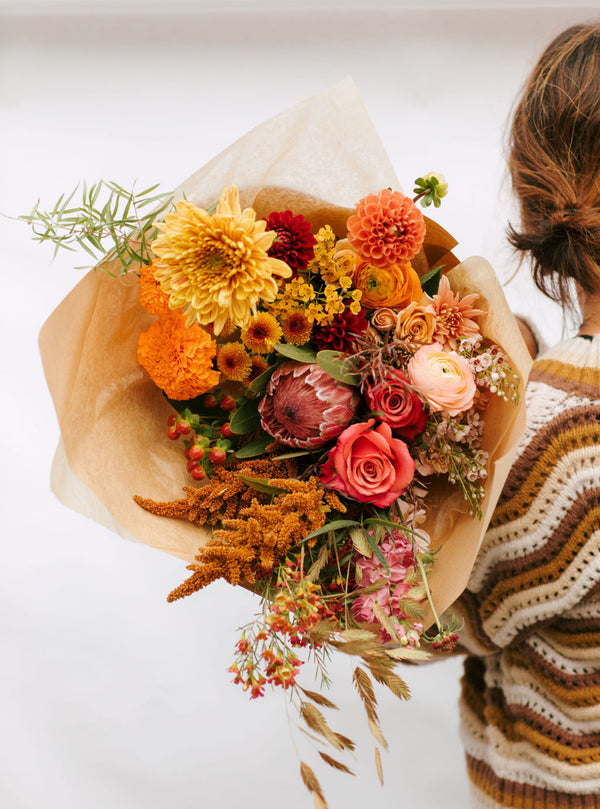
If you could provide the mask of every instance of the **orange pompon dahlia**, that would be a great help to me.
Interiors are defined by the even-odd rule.
[[[403,308],[412,302],[421,300],[422,292],[419,278],[409,261],[399,265],[392,265],[386,268],[380,268],[366,262],[358,265],[353,281],[354,287],[362,292],[360,302],[363,307],[369,309],[377,309],[382,307],[395,308]]]
[[[423,215],[411,199],[399,192],[384,189],[377,194],[367,195],[356,204],[356,214],[349,217],[347,224],[349,244],[360,254],[362,258],[377,267],[386,267],[408,261],[418,253],[424,240],[426,227]]]
[[[241,342],[230,342],[219,347],[217,355],[217,367],[223,374],[229,380],[242,382],[248,378],[252,369],[252,360]]]
[[[274,344],[280,341],[282,334],[282,330],[280,324],[274,316],[265,312],[259,312],[256,316],[252,318],[246,329],[242,330],[241,335],[241,339],[245,346],[251,351],[260,354],[270,353],[273,349]]]
[[[152,246],[155,259],[156,276],[163,291],[169,295],[171,309],[182,309],[187,316],[187,323],[212,324],[214,333],[220,334],[228,318],[234,326],[246,327],[260,300],[272,303],[278,292],[277,277],[291,277],[291,268],[281,260],[270,257],[267,253],[277,234],[273,231],[266,231],[266,222],[256,220],[256,213],[251,207],[241,211],[237,186],[224,189],[214,215],[186,200],[177,203],[175,211],[166,215],[165,222],[156,224],[160,231]]]
[[[459,340],[475,336],[480,332],[478,325],[472,318],[485,314],[484,310],[473,308],[479,296],[475,293],[469,294],[461,298],[452,291],[448,278],[442,274],[437,292],[432,299],[432,306],[436,316],[436,323],[434,335],[435,340],[445,347],[456,349]]]
[[[199,325],[186,326],[184,317],[173,313],[159,319],[145,332],[140,335],[137,352],[138,363],[146,370],[155,384],[164,391],[169,398],[177,400],[191,399],[214,388],[218,384],[220,375],[211,365],[216,353],[216,343]]]
[[[169,297],[162,290],[154,274],[155,269],[154,265],[143,265],[139,271],[139,296],[140,304],[151,314],[161,316],[169,313]]]

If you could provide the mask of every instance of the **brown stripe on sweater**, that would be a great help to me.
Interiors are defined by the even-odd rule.
[[[596,399],[600,385],[600,369],[592,367],[570,365],[555,359],[540,359],[535,362],[530,373],[528,380],[542,382],[556,389],[584,397]]]
[[[575,580],[572,574],[567,581],[560,582],[568,567],[582,550],[589,544],[588,551],[599,551],[600,533],[590,542],[600,525],[600,489],[582,491],[543,547],[527,556],[503,562],[492,569],[479,594],[481,619],[486,620],[496,612],[504,601],[516,593],[523,593],[522,608],[549,600],[550,593],[536,599],[535,591],[527,595],[527,591],[557,583],[557,595]],[[583,561],[576,571],[581,573],[587,562]],[[502,620],[508,620],[509,613]]]
[[[505,661],[509,666],[513,666],[526,672],[529,678],[533,677],[538,681],[546,693],[552,693],[557,697],[570,705],[577,706],[597,706],[600,702],[600,672],[591,671],[576,675],[570,674],[554,665],[545,657],[537,652],[529,646],[505,650]]]
[[[547,740],[567,749],[566,755],[568,759],[573,751],[582,750],[600,760],[600,732],[590,733],[571,733],[553,722],[547,715],[542,715],[528,705],[513,703],[508,703],[504,692],[499,688],[488,688],[485,695],[485,699],[489,710],[497,711],[503,718],[503,722],[511,727],[527,726]]]
[[[509,807],[513,809],[600,809],[600,795],[576,793],[575,794],[561,793],[527,784],[517,782],[497,776],[488,764],[467,754],[466,759],[469,778],[478,789],[501,806]]]
[[[519,494],[531,471],[539,460],[546,447],[550,446],[555,438],[578,427],[585,427],[586,432],[593,421],[600,421],[600,403],[596,404],[581,406],[560,412],[553,418],[542,426],[522,452],[512,467],[500,497],[499,504],[503,504]],[[499,519],[499,513],[495,518]]]
[[[491,527],[498,527],[517,519],[526,513],[544,485],[552,471],[558,464],[567,460],[569,453],[590,447],[600,447],[600,406],[591,423],[589,410],[584,424],[579,417],[578,423],[573,424],[570,419],[562,419],[558,417],[548,424],[546,429],[538,431],[513,466],[508,485],[490,523]]]

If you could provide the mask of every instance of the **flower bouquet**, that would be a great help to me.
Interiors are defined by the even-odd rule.
[[[442,175],[430,174],[416,180],[413,200],[401,191],[351,82],[346,82],[260,126],[204,168],[170,199],[144,192],[136,198],[112,183],[105,208],[95,208],[102,186],[85,191],[82,209],[63,202],[47,215],[37,209],[27,218],[41,239],[81,240],[80,217],[97,215],[98,228],[85,237],[98,250],[106,234],[115,247],[58,307],[41,332],[42,354],[64,436],[53,468],[53,486],[63,500],[123,533],[187,559],[191,575],[168,596],[172,602],[221,579],[253,589],[261,598],[261,611],[241,633],[230,672],[253,699],[275,685],[289,693],[308,732],[326,748],[318,753],[329,766],[349,771],[336,754],[353,748],[353,742],[330,727],[322,709],[335,706],[322,692],[299,684],[303,665],[312,660],[322,684],[327,683],[327,655],[334,650],[357,658],[353,678],[375,740],[377,770],[381,775],[380,748],[386,744],[378,719],[374,682],[403,698],[409,693],[396,669],[399,661],[425,659],[427,646],[444,651],[457,644],[457,625],[443,626],[438,616],[464,588],[479,542],[500,492],[523,423],[519,399],[529,362],[497,282],[484,260],[457,261],[451,251],[456,241],[423,214],[418,203],[438,207],[447,187]],[[313,770],[302,761],[301,774],[318,807],[327,805]],[[341,145],[338,131],[353,131],[351,146]]]

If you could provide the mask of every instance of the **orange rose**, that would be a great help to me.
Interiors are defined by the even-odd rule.
[[[409,361],[407,370],[410,380],[426,398],[432,411],[446,410],[451,417],[471,408],[476,391],[474,376],[467,360],[453,351],[445,351],[439,343],[432,343],[419,349]]]
[[[432,305],[423,306],[414,302],[398,313],[397,322],[396,336],[402,339],[408,339],[417,342],[424,343],[428,343],[432,340],[436,325],[437,320],[435,311]]]
[[[375,309],[383,307],[402,308],[421,299],[422,293],[419,277],[409,262],[400,263],[383,268],[374,266],[367,262],[360,262],[357,267],[354,277],[354,287],[362,292],[361,302],[362,306],[368,309]]]

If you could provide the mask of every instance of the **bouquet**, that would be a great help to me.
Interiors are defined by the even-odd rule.
[[[39,237],[65,246],[71,239],[102,250],[102,235],[113,239],[113,249],[92,272],[53,315],[42,336],[48,378],[63,424],[66,458],[59,453],[54,485],[73,502],[73,487],[55,481],[71,468],[113,513],[99,518],[189,560],[190,576],[168,596],[172,602],[221,579],[253,589],[261,598],[260,614],[242,630],[230,671],[235,681],[257,699],[272,685],[288,692],[309,734],[323,746],[320,759],[333,768],[350,771],[338,754],[353,749],[352,741],[330,727],[323,710],[335,706],[320,688],[310,689],[298,679],[306,661],[314,662],[321,685],[328,683],[327,658],[332,650],[358,658],[352,677],[375,740],[376,764],[381,777],[380,747],[387,746],[378,719],[374,683],[382,684],[402,699],[409,695],[396,663],[427,658],[426,647],[449,652],[459,639],[455,622],[443,625],[438,616],[464,586],[476,548],[501,487],[520,428],[519,399],[526,362],[514,330],[507,338],[507,309],[489,267],[477,259],[459,265],[451,251],[456,241],[421,212],[421,205],[438,207],[448,188],[442,175],[431,173],[417,179],[412,198],[389,186],[364,187],[351,208],[330,203],[307,190],[265,184],[257,189],[240,168],[251,141],[225,156],[227,185],[202,206],[188,194],[176,201],[148,190],[136,196],[111,183],[104,208],[97,205],[103,185],[86,190],[80,209],[63,202],[47,214],[36,207],[28,219]],[[374,140],[348,83],[302,107],[305,121],[319,121],[323,105],[349,93],[352,113]],[[123,409],[134,426],[125,470],[113,455]],[[76,314],[73,331],[82,334],[83,351],[59,352],[62,321]],[[301,775],[317,806],[327,805],[313,769],[301,761]],[[89,461],[89,431],[104,440],[107,456]],[[100,394],[93,414],[67,419],[96,389]],[[199,182],[204,194],[220,171],[210,163]],[[331,149],[321,127],[321,149]]]

